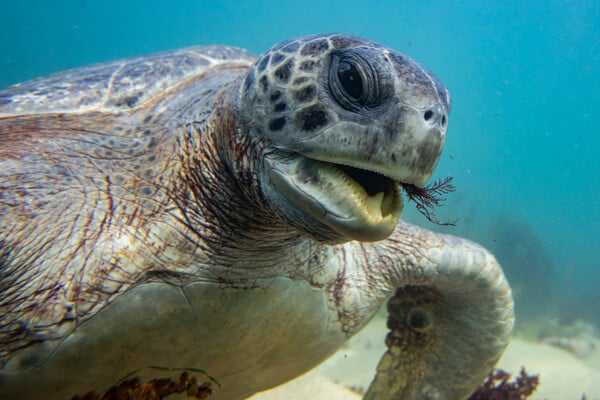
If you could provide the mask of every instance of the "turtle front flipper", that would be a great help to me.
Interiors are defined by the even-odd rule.
[[[420,399],[464,399],[481,383],[486,375],[495,365],[506,347],[514,323],[513,304],[510,288],[498,263],[490,253],[478,245],[467,240],[445,235],[438,235],[402,222],[392,237],[379,245],[385,247],[380,254],[400,256],[390,265],[389,258],[386,263],[390,281],[398,281],[396,292],[387,304],[389,315],[387,325],[390,330],[386,339],[387,350],[379,362],[376,376],[365,395],[364,400]]]

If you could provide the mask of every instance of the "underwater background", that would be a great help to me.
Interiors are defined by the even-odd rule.
[[[445,206],[438,211],[440,219],[460,219],[455,227],[436,227],[415,211],[414,204],[406,203],[405,218],[428,228],[473,239],[493,251],[505,269],[516,298],[517,330],[540,333],[545,325],[569,325],[581,320],[600,329],[600,2],[596,0],[502,1],[495,2],[426,0],[369,2],[352,0],[340,1],[309,0],[299,1],[115,1],[70,0],[57,1],[3,1],[0,19],[0,88],[35,77],[87,64],[198,44],[226,44],[242,47],[258,54],[280,40],[314,33],[339,32],[361,35],[407,54],[434,71],[448,87],[454,100],[446,146],[434,178],[453,175],[457,191],[446,196]]]

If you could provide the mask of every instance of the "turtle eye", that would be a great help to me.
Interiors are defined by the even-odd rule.
[[[378,102],[379,95],[377,74],[367,60],[356,54],[334,54],[332,60],[329,73],[329,83],[331,92],[339,104],[344,108],[351,111],[358,112],[364,107],[371,107]]]
[[[415,308],[410,311],[407,317],[407,324],[409,328],[415,331],[420,332],[424,332],[430,329],[432,325],[432,317],[429,312],[423,309],[419,308]]]
[[[356,67],[352,64],[346,61],[340,61],[337,68],[337,73],[339,81],[347,95],[355,101],[359,101],[364,95],[364,86],[362,78]]]

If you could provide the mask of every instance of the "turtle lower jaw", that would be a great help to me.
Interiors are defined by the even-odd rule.
[[[403,208],[403,203],[399,188],[400,183],[379,173],[344,165],[321,161],[294,154],[293,156],[270,162],[269,177],[276,190],[297,208],[326,225],[343,236],[352,240],[367,241],[375,241],[384,239],[392,233],[400,218]]]

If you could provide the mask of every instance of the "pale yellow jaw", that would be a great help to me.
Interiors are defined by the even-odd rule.
[[[369,195],[362,186],[334,164],[299,156],[291,162],[273,164],[270,170],[270,178],[276,189],[298,208],[350,239],[362,241],[375,241],[384,239],[392,233],[400,217],[403,207],[402,197],[399,192],[397,183],[392,183],[375,194]]]

